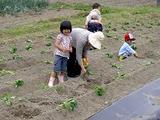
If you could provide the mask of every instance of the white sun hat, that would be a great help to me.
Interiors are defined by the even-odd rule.
[[[90,44],[94,47],[98,49],[101,49],[101,41],[104,40],[104,34],[101,32],[100,31],[93,33],[89,34],[89,35],[88,39]]]

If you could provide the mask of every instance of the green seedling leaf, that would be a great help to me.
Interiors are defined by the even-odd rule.
[[[115,35],[115,33],[114,32],[110,32],[105,35],[108,37],[114,37]]]
[[[25,49],[28,50],[32,50],[32,44],[31,43],[27,45],[26,45]]]
[[[13,54],[17,52],[17,48],[16,47],[12,47],[9,51],[12,55]]]
[[[6,60],[4,56],[0,56],[0,64],[5,62],[5,60]]]
[[[96,74],[92,71],[90,66],[89,65],[86,69],[87,71],[87,75],[93,75]]]
[[[9,94],[7,93],[3,95],[0,99],[2,101],[7,105],[12,105],[12,96]]]
[[[16,88],[22,86],[24,83],[24,81],[20,79],[17,80],[16,79],[14,84]]]
[[[104,95],[106,90],[104,90],[106,89],[102,86],[97,85],[95,88],[95,92],[97,96],[103,96]]]
[[[111,63],[112,67],[119,69],[121,68],[121,65],[117,65],[116,63]]]
[[[33,40],[29,39],[27,40],[26,41],[26,42],[31,43],[33,42],[31,41]]]
[[[51,61],[45,60],[44,63],[49,64],[53,64],[53,62]]]
[[[43,83],[41,84],[40,84],[39,88],[43,90],[49,90],[51,88],[47,86],[49,85],[47,85]]]
[[[113,58],[113,54],[111,53],[106,53],[105,55],[109,58]]]
[[[123,79],[127,77],[127,75],[125,73],[117,72],[117,78],[119,79]]]
[[[42,54],[47,53],[50,51],[47,49],[43,49],[40,53]]]
[[[14,54],[13,57],[14,60],[22,60],[23,58],[23,57],[17,54]]]
[[[55,91],[56,89],[57,93],[64,93],[65,91],[64,86],[56,86]]]
[[[52,46],[51,42],[47,42],[49,43],[45,43],[47,44],[45,45],[49,47]]]
[[[66,100],[59,105],[61,107],[64,109],[71,111],[74,111],[77,107],[78,104],[76,99],[72,98],[68,100]]]
[[[145,63],[145,66],[148,66],[155,63],[153,61],[149,61]]]
[[[0,76],[3,76],[9,74],[14,75],[14,72],[2,69],[1,71],[0,69]]]

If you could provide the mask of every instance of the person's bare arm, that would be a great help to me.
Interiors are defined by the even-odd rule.
[[[137,58],[144,59],[144,57],[138,55],[137,51],[135,54],[132,54]]]
[[[61,51],[63,52],[67,52],[70,51],[70,50],[63,47],[60,43],[61,43],[59,39],[56,39],[55,46],[57,48]]]

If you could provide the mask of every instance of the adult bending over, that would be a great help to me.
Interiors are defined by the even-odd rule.
[[[71,35],[72,37],[72,53],[70,53],[70,57],[68,62],[67,69],[68,76],[73,77],[79,76],[80,74],[83,75],[87,73],[86,68],[83,61],[86,60],[84,61],[88,62],[87,50],[88,51],[90,47],[95,47],[93,48],[101,49],[101,42],[104,38],[104,34],[103,33],[99,31],[94,33],[82,28],[73,28],[72,31]]]

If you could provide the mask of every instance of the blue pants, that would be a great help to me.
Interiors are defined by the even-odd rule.
[[[103,27],[102,24],[98,23],[91,22],[91,24],[89,21],[88,26],[88,30],[92,32],[103,31]]]
[[[57,55],[55,55],[54,61],[54,65],[53,70],[54,68],[54,72],[66,72],[67,70],[67,64],[68,58]]]

